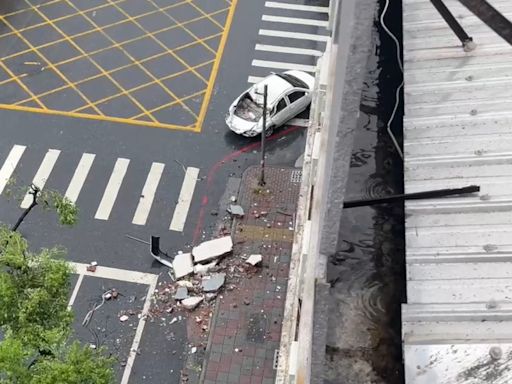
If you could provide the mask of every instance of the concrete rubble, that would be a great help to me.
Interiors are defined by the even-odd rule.
[[[239,205],[237,205],[231,204],[227,210],[231,215],[239,217],[243,217],[244,216],[244,212],[243,208]]]
[[[261,263],[262,259],[262,255],[258,254],[252,254],[254,255],[250,255],[250,256],[246,261],[246,263],[251,264],[249,265],[255,266]]]
[[[206,264],[197,264],[197,265],[193,267],[193,270],[194,274],[202,275],[206,274],[213,268],[217,265],[217,261],[215,260],[210,263]]]
[[[215,239],[204,242],[197,246],[192,249],[192,253],[195,263],[201,263],[209,261],[220,257],[232,251],[233,246],[233,242],[231,236],[226,236],[219,238]]]
[[[202,279],[202,290],[205,292],[215,292],[217,291],[224,285],[226,273],[216,273]]]
[[[178,287],[176,292],[174,296],[174,299],[178,301],[186,299],[189,297],[188,294],[188,289],[185,287]]]
[[[192,255],[189,253],[183,253],[176,255],[172,263],[172,267],[174,271],[175,278],[180,279],[194,272],[194,267],[192,259]]]
[[[190,310],[194,309],[195,308],[203,301],[203,297],[201,296],[191,296],[193,297],[189,297],[181,302],[182,306],[187,309]]]

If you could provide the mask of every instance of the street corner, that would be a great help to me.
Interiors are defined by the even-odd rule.
[[[237,0],[218,0],[214,1],[198,0],[181,1],[175,0],[130,0],[118,1],[52,0],[40,4],[30,0],[26,0],[15,4],[0,5],[0,108],[164,128],[200,132],[206,114]]]

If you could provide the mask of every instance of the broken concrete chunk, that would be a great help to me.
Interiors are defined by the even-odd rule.
[[[194,296],[192,297],[188,297],[188,298],[183,300],[181,303],[184,308],[191,310],[198,306],[203,300],[203,297],[199,296]]]
[[[225,280],[225,273],[216,273],[208,277],[204,277],[202,280],[202,288],[204,292],[215,292],[219,290],[224,284]]]
[[[227,210],[228,210],[228,212],[234,216],[242,217],[244,216],[244,212],[243,208],[239,205],[235,205],[231,204]]]
[[[252,254],[254,255],[250,255],[250,256],[246,261],[246,263],[250,264],[254,266],[255,266],[261,263],[262,259],[262,255],[258,254]]]
[[[204,242],[197,246],[192,249],[192,254],[194,258],[195,263],[205,262],[219,257],[231,251],[233,246],[233,244],[231,236],[225,236],[223,237]]]
[[[187,298],[188,298],[188,289],[185,287],[178,287],[175,296],[174,294],[174,299],[177,300],[183,300]]]
[[[208,302],[212,301],[213,300],[217,297],[217,293],[207,293],[205,296],[205,300]]]
[[[177,286],[181,287],[185,287],[191,289],[194,287],[192,282],[191,282],[187,280],[183,280],[176,282]]]
[[[217,265],[217,261],[215,260],[207,264],[199,264],[195,266],[194,267],[194,273],[197,274],[202,275],[206,274],[206,273]]]
[[[194,268],[192,259],[192,255],[189,253],[182,253],[177,255],[176,256],[172,263],[173,268],[176,280],[182,278],[194,272]]]
[[[128,320],[129,316],[125,315],[123,315],[118,319],[122,322],[126,322],[124,321]]]

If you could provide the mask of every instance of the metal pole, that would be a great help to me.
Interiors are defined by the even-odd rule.
[[[266,128],[267,106],[267,93],[268,91],[267,84],[265,84],[263,94],[263,115],[262,122],[261,145],[261,159],[260,163],[261,167],[261,172],[259,184],[261,186],[265,185],[265,177],[264,173],[265,161],[265,150]]]
[[[455,18],[450,11],[442,1],[443,0],[430,0],[431,2],[440,14],[451,29],[461,42],[463,47],[465,51],[470,51],[475,48],[475,44],[472,39],[465,31]]]

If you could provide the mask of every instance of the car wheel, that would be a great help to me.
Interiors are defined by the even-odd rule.
[[[271,125],[266,129],[265,134],[266,137],[270,137],[273,133],[275,128],[275,125]]]

